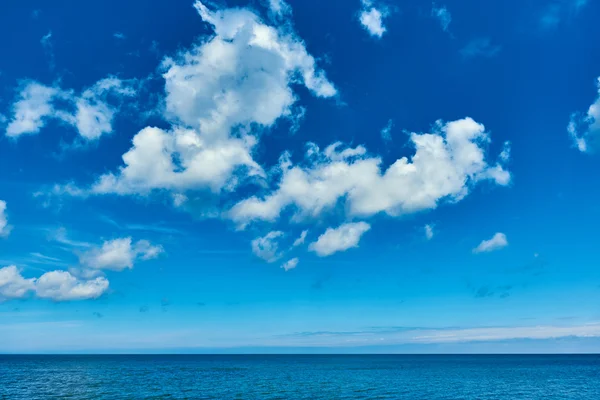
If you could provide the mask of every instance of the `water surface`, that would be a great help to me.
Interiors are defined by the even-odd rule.
[[[58,398],[83,399],[425,399],[600,399],[600,355],[554,356],[400,356],[362,355],[358,356],[274,355],[265,356],[195,355],[93,356],[0,356],[0,399],[47,399]]]

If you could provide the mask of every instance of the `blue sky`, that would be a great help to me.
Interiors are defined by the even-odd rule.
[[[45,2],[23,1],[5,5],[0,20],[2,62],[0,72],[0,352],[230,352],[235,351],[300,352],[442,352],[597,351],[600,332],[600,271],[598,267],[600,94],[599,2],[591,0],[397,2],[387,1],[247,1],[103,2],[98,5],[64,0],[49,7]]]

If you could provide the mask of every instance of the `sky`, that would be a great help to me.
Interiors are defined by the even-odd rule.
[[[594,0],[420,1],[331,0],[107,1],[95,3],[62,0],[52,3],[28,0],[6,2],[0,15],[1,52],[0,79],[0,353],[257,352],[403,352],[600,352],[600,256],[598,252],[600,148],[600,2]]]

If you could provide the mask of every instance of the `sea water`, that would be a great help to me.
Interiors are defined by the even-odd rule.
[[[217,355],[57,356],[0,356],[0,399],[285,399],[559,399],[600,399],[600,356],[592,355],[497,355],[460,356],[444,355],[345,355],[340,356],[294,355]]]

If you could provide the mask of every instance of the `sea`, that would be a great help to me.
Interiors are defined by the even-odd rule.
[[[0,399],[291,399],[570,399],[600,399],[600,356],[596,355],[88,355],[0,355]]]

